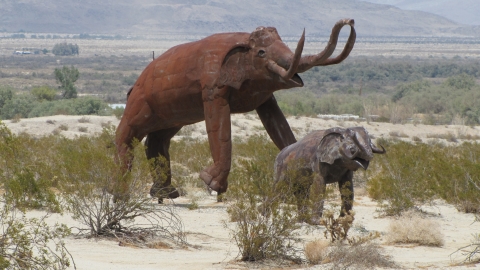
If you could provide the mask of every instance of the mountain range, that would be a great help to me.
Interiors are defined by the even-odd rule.
[[[361,0],[372,3],[392,5],[405,10],[419,10],[439,15],[458,23],[469,25],[480,25],[480,1],[476,0]]]
[[[328,36],[335,22],[343,18],[354,18],[357,35],[366,37],[391,36],[465,37],[480,37],[480,26],[474,26],[459,24],[444,17],[423,11],[403,10],[392,5],[376,4],[358,0],[227,0],[97,0],[0,0],[0,31],[9,32],[56,33],[129,35],[194,34],[204,35],[219,32],[243,31],[250,32],[258,26],[276,26],[281,36],[300,36],[305,27],[307,36]]]

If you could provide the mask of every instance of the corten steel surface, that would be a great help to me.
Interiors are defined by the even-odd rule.
[[[278,155],[275,162],[275,182],[282,181],[287,181],[295,187],[293,191],[296,195],[300,218],[306,211],[307,199],[312,196],[312,219],[304,221],[315,224],[319,224],[322,215],[326,184],[338,182],[342,203],[340,216],[344,216],[352,208],[354,196],[353,187],[353,172],[360,168],[367,169],[374,153],[385,154],[385,148],[380,149],[372,143],[367,131],[362,127],[342,128],[336,127],[326,130],[320,130],[309,133],[301,140],[283,149]],[[341,190],[347,188],[347,192]]]
[[[278,148],[282,149],[296,141],[290,128],[273,95],[274,91],[304,86],[298,74],[313,67],[339,63],[347,57],[353,48],[356,36],[353,19],[345,19],[337,22],[333,28],[328,45],[320,54],[301,57],[305,38],[303,34],[294,53],[282,41],[274,27],[260,27],[251,33],[227,33],[215,34],[198,41],[179,45],[170,49],[150,63],[141,74],[129,93],[125,110],[116,132],[116,145],[119,158],[124,164],[125,171],[131,166],[131,160],[126,154],[135,139],[142,140],[146,135],[147,158],[165,156],[167,164],[157,164],[157,169],[166,168],[168,172],[166,177],[157,176],[150,192],[152,196],[178,198],[178,193],[171,185],[169,147],[171,138],[184,126],[205,120],[210,147],[214,163],[201,172],[200,176],[209,187],[221,194],[227,190],[227,180],[231,163],[231,131],[230,114],[256,110],[269,135]],[[336,46],[340,30],[345,24],[351,27],[349,38],[341,54],[334,58],[330,58]]]

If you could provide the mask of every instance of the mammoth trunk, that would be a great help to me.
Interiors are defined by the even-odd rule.
[[[292,61],[288,70],[286,70],[273,61],[269,60],[267,65],[268,69],[282,77],[283,79],[287,81],[291,79],[296,74],[297,70],[299,64],[301,59],[301,55],[303,51],[305,39],[305,30],[304,30],[300,39],[297,45]]]

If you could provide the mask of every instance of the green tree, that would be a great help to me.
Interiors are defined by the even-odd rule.
[[[53,50],[52,48],[52,53],[56,55],[57,56],[61,56],[78,55],[79,53],[79,48],[77,44],[68,44],[65,42],[63,43],[61,43],[55,44]]]
[[[69,99],[72,98],[76,98],[77,96],[77,92],[75,87],[74,84],[77,80],[78,79],[80,74],[78,70],[78,69],[73,66],[69,67],[65,66],[64,65],[62,69],[58,69],[56,68],[54,73],[56,78],[57,82],[60,83],[60,88],[64,90],[63,94],[63,98]]]

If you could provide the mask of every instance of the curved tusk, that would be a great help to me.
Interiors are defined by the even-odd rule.
[[[386,151],[382,145],[379,146],[383,149],[381,150],[376,146],[372,143],[371,144],[372,152],[378,154],[385,154],[386,152]]]
[[[301,55],[303,51],[305,39],[305,29],[304,29],[301,37],[297,45],[294,56],[293,57],[292,62],[288,70],[286,70],[280,66],[272,60],[269,60],[268,63],[267,68],[273,72],[279,74],[284,80],[288,80],[292,78],[297,72],[297,69],[301,59]]]
[[[346,58],[347,58],[353,48],[356,38],[356,33],[354,27],[354,19],[344,19],[339,21],[333,26],[332,30],[328,44],[322,52],[316,55],[306,56],[302,58],[298,68],[297,73],[301,73],[306,71],[315,66],[322,66],[336,64],[342,62]],[[334,58],[329,58],[335,50],[337,44],[340,31],[345,25],[349,25],[351,29],[349,37],[341,54]]]

